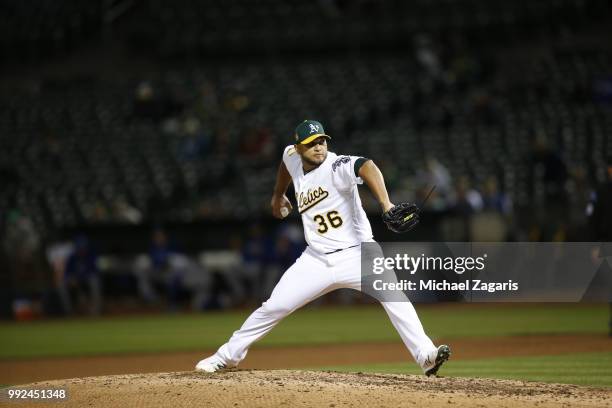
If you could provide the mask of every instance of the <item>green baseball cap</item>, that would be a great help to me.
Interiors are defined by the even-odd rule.
[[[305,120],[296,127],[295,132],[295,140],[296,144],[307,144],[311,142],[317,138],[322,136],[331,139],[330,135],[326,135],[323,127],[321,123],[317,121],[311,120]]]

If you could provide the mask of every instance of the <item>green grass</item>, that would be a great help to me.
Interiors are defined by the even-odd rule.
[[[449,377],[474,377],[508,379],[562,383],[584,385],[612,387],[612,353],[580,353],[550,356],[520,357],[474,360],[450,361],[441,369],[440,374]],[[320,367],[319,370],[330,370],[348,372],[366,372],[412,374],[421,374],[420,369],[413,364],[399,363],[391,363],[387,364],[378,364]]]
[[[239,327],[248,315],[248,310],[239,312],[209,313],[194,315],[166,315],[88,319],[78,319],[0,324],[0,359],[7,359],[143,352],[179,351],[210,349],[218,347]],[[569,304],[565,305],[488,305],[451,305],[437,306],[417,305],[417,310],[427,332],[433,338],[447,338],[562,333],[605,333],[607,329],[608,305]],[[282,346],[397,341],[399,338],[380,305],[356,307],[308,308],[297,312],[283,321],[260,344],[264,346]]]

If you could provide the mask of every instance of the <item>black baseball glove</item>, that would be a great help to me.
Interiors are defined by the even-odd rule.
[[[386,212],[382,214],[383,221],[390,230],[397,233],[402,233],[410,231],[418,224],[420,211],[417,205],[408,203],[402,203],[395,206]]]

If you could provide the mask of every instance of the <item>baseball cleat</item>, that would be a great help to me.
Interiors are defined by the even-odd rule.
[[[227,366],[214,355],[198,362],[194,370],[201,372],[214,373],[226,368]]]
[[[440,345],[437,350],[437,353],[433,367],[430,368],[425,371],[426,376],[436,375],[439,369],[449,358],[451,354],[450,346],[445,345]]]

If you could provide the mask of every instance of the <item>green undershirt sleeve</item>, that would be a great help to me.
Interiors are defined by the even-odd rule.
[[[360,157],[355,161],[354,168],[354,172],[356,177],[359,177],[359,170],[366,162],[370,160],[370,159],[362,157]]]

